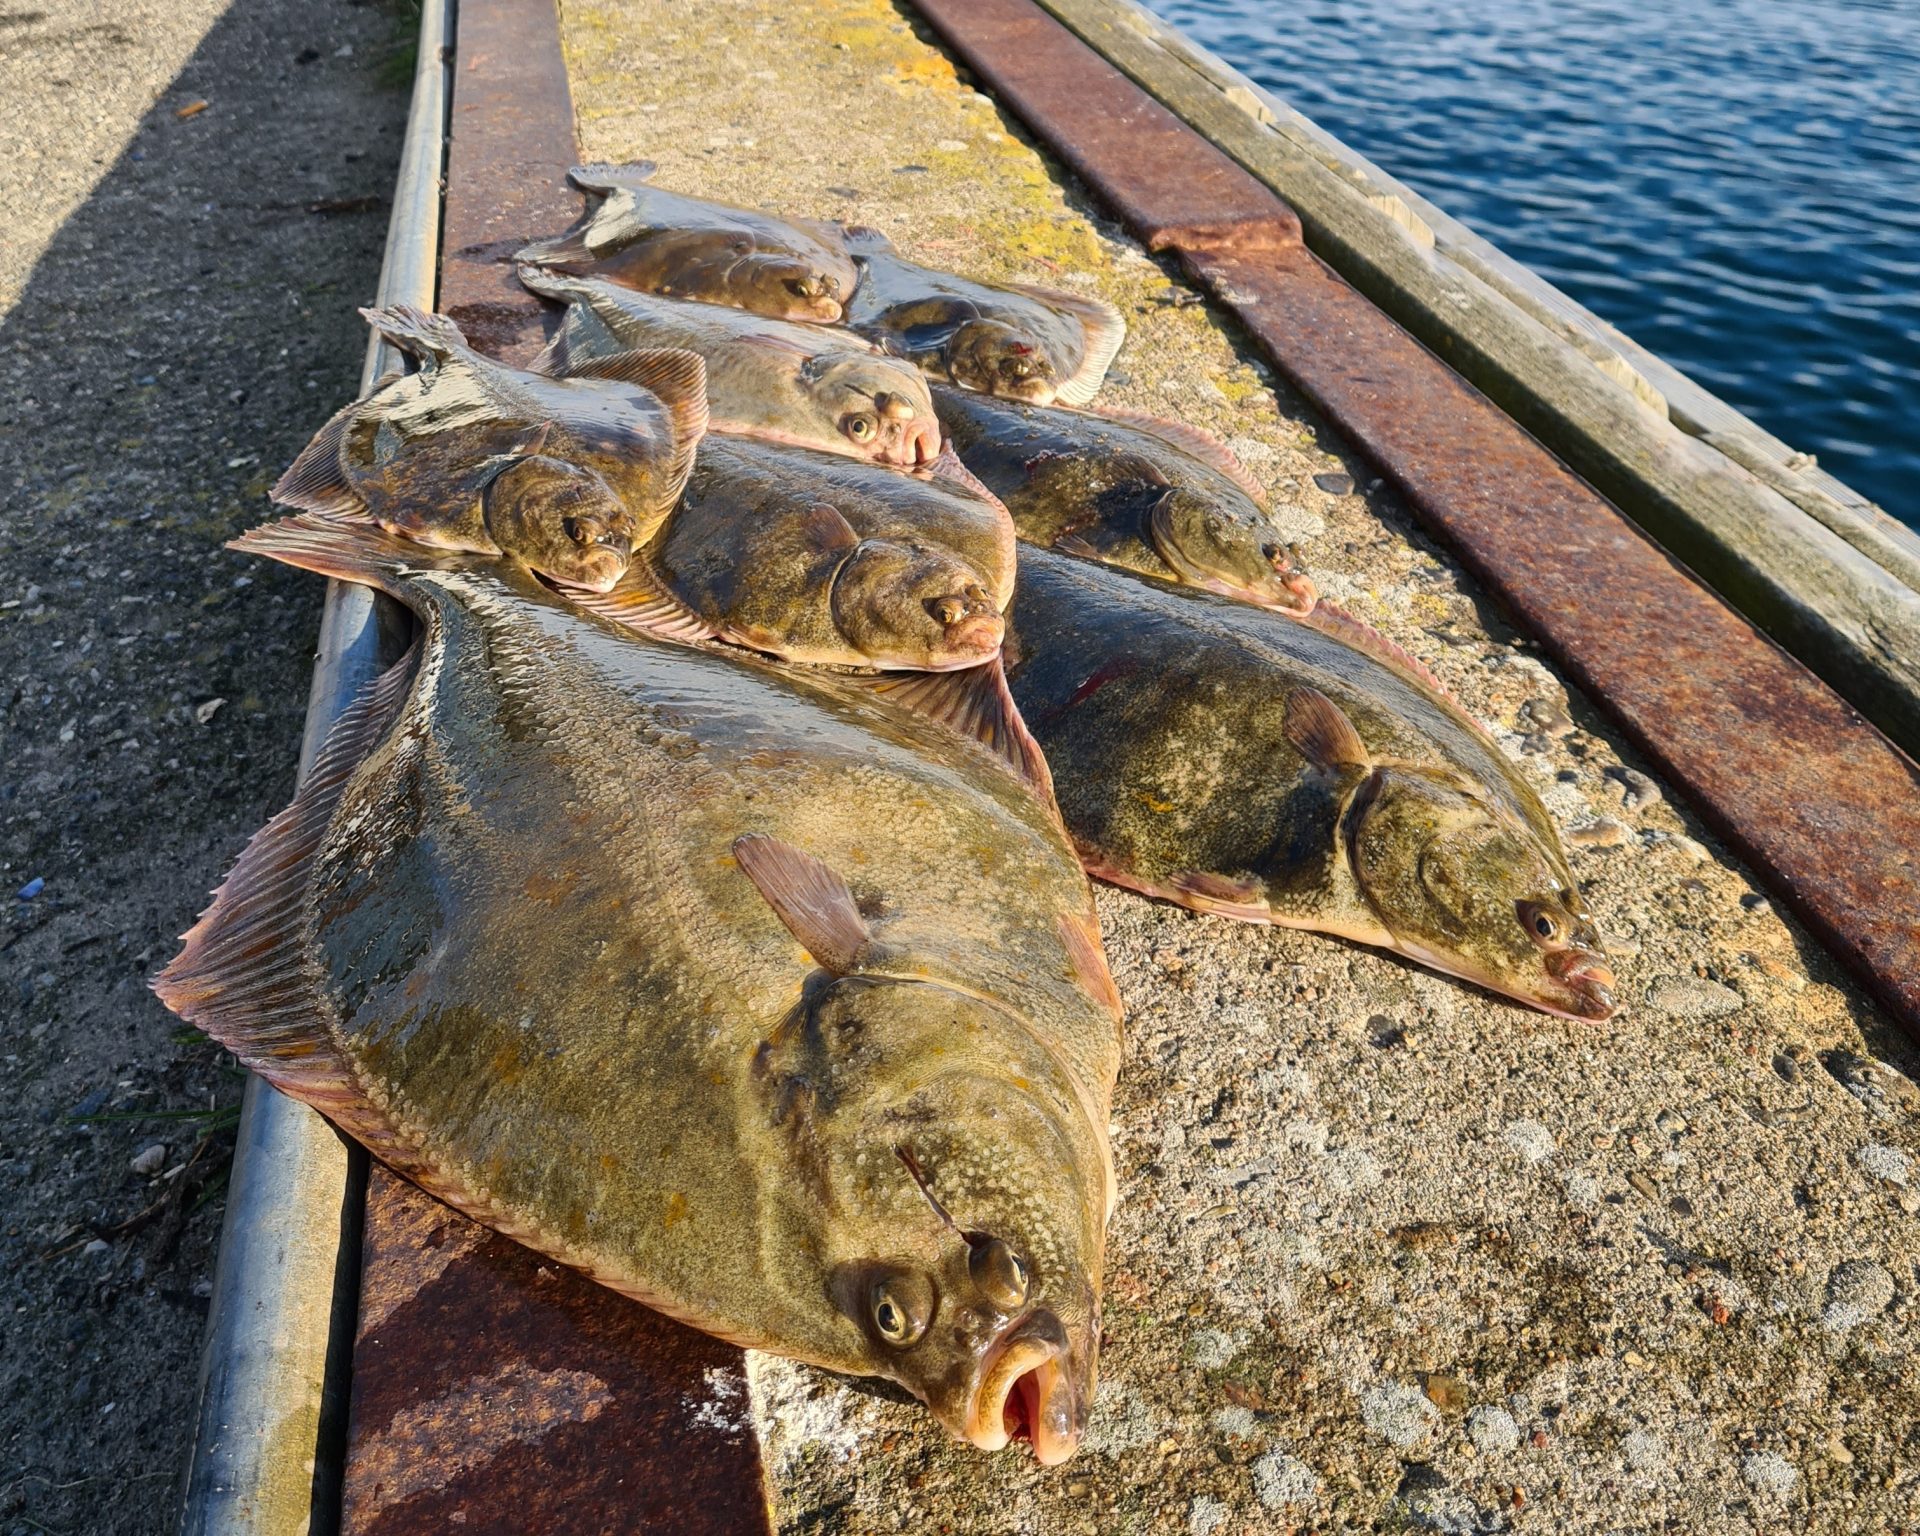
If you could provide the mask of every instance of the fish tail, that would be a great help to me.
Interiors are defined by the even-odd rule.
[[[707,432],[709,421],[705,360],[697,353],[681,348],[631,349],[583,360],[569,348],[571,375],[612,380],[643,388],[659,399],[668,412],[672,445],[667,487],[655,506],[635,509],[656,520],[663,519],[677,503],[693,467],[698,445]]]
[[[593,261],[593,252],[586,239],[591,220],[584,220],[560,235],[532,242],[517,251],[515,260],[521,264],[522,281],[526,282],[526,269],[550,269],[555,272],[570,273],[582,264]],[[546,292],[532,283],[527,283],[537,291]]]
[[[568,173],[568,179],[581,190],[590,193],[605,195],[619,188],[637,188],[648,184],[657,169],[657,164],[647,159],[624,163],[596,162],[574,166]]]
[[[361,308],[360,314],[379,334],[406,353],[422,361],[442,362],[468,347],[466,338],[454,321],[411,304],[399,304],[383,308]]]

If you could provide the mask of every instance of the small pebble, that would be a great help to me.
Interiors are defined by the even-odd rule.
[[[1466,1429],[1471,1442],[1481,1453],[1494,1454],[1515,1449],[1520,1443],[1520,1430],[1513,1416],[1507,1409],[1496,1406],[1483,1406],[1472,1410],[1467,1416]]]
[[[1456,1377],[1441,1373],[1435,1373],[1427,1376],[1423,1386],[1428,1399],[1444,1412],[1457,1413],[1466,1408],[1467,1394],[1464,1384]]]
[[[144,1148],[131,1159],[129,1166],[132,1172],[143,1177],[148,1177],[158,1173],[165,1163],[168,1150],[164,1144],[154,1143]]]
[[[1323,491],[1332,496],[1345,496],[1353,493],[1354,483],[1351,477],[1343,473],[1321,473],[1313,476],[1315,484]]]
[[[1608,848],[1622,846],[1630,840],[1630,833],[1625,825],[1613,817],[1604,816],[1569,827],[1565,839],[1575,847]]]
[[[110,1250],[111,1245],[103,1239],[96,1238],[87,1243],[81,1251],[84,1257],[97,1257],[107,1254]]]
[[[1879,1263],[1861,1258],[1837,1265],[1829,1279],[1821,1322],[1823,1328],[1830,1333],[1844,1333],[1876,1317],[1890,1305],[1895,1295],[1895,1281]]]
[[[1743,1006],[1743,1000],[1737,992],[1720,984],[1695,977],[1671,976],[1657,979],[1649,990],[1648,1001],[1652,1007],[1671,1016],[1683,1018],[1710,1018],[1737,1011]]]
[[[45,888],[45,879],[37,876],[28,881],[17,890],[17,899],[23,902],[31,901],[39,896]]]
[[[1624,809],[1635,810],[1658,803],[1663,797],[1661,789],[1650,777],[1632,768],[1619,767],[1609,770],[1609,777],[1615,781]]]

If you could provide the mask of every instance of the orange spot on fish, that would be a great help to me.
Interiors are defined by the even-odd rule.
[[[578,882],[578,874],[574,870],[557,873],[542,870],[533,872],[523,884],[523,893],[530,900],[551,905],[560,904]]]
[[[664,1217],[664,1225],[670,1229],[688,1216],[688,1202],[682,1193],[674,1192],[669,1196]]]
[[[1136,793],[1135,798],[1156,813],[1165,813],[1175,808],[1175,803],[1168,801],[1160,801],[1143,791]]]

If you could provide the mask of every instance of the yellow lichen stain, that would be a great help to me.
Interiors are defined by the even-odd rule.
[[[689,1213],[688,1202],[683,1194],[677,1191],[669,1194],[663,1218],[663,1225],[669,1229],[686,1219]]]

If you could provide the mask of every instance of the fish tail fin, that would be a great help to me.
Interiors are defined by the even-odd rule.
[[[372,587],[407,602],[407,585],[401,578],[406,571],[446,563],[448,557],[387,533],[371,522],[323,513],[308,512],[267,523],[230,540],[226,547],[244,553],[257,555],[332,578]]]
[[[581,281],[576,275],[552,269],[527,255],[536,246],[530,246],[516,257],[516,274],[521,284],[540,296],[564,304],[575,302],[580,295]],[[557,242],[536,242],[539,246],[549,246]]]
[[[415,305],[405,303],[379,308],[361,308],[360,314],[380,335],[404,352],[423,362],[439,363],[468,348],[467,340],[456,323],[444,316],[432,313]]]
[[[579,265],[593,261],[593,253],[586,239],[591,220],[584,220],[562,234],[530,243],[516,251],[515,260],[521,267],[521,278],[525,283],[528,268],[571,275]]]
[[[658,164],[649,160],[637,160],[624,163],[594,162],[573,166],[568,173],[568,179],[582,191],[603,196],[622,188],[639,188],[650,183]]]
[[[256,834],[183,942],[181,951],[150,983],[167,1008],[214,1038],[274,1085],[337,1119],[366,1112],[365,1100],[340,1056],[316,992],[302,932],[303,898],[311,864],[349,779],[372,750],[388,735],[406,702],[420,655],[418,645],[368,685],[335,723],[290,805]]]
[[[1081,325],[1087,344],[1086,354],[1073,373],[1058,383],[1056,402],[1071,406],[1084,406],[1095,397],[1126,335],[1126,320],[1117,308],[1106,301],[1036,285],[1009,282],[1006,286],[1076,319]]]
[[[895,248],[890,238],[877,228],[859,224],[837,224],[821,221],[821,228],[837,235],[842,246],[851,255],[866,255],[891,253]]]
[[[366,514],[366,503],[347,481],[342,461],[343,442],[361,403],[357,401],[336,413],[319,431],[278,480],[268,494],[273,502],[305,511],[336,517]]]

